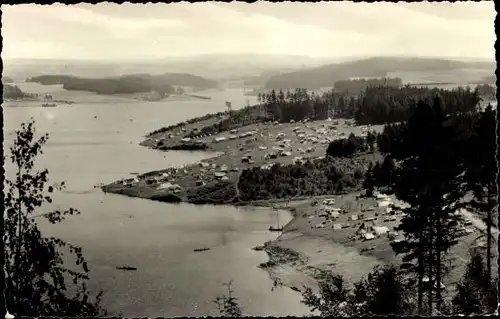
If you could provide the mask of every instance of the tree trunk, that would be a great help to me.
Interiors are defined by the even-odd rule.
[[[436,215],[436,288],[436,308],[439,312],[440,311],[441,301],[441,220],[440,215],[442,211],[443,210],[438,210],[437,214]]]
[[[423,256],[423,250],[421,247],[419,250],[418,262],[418,285],[417,283],[418,301],[417,306],[419,315],[422,315],[423,297],[423,279],[425,271],[424,267]],[[419,240],[421,244],[423,241],[423,237],[421,234]]]
[[[491,257],[492,259],[491,252],[491,225],[492,213],[491,196],[490,187],[488,187],[487,202],[488,200],[487,211],[486,227],[487,235],[487,243],[486,241],[487,247],[486,260],[487,272],[488,280],[492,281],[491,280]]]
[[[432,315],[433,303],[433,277],[434,263],[433,238],[434,240],[433,235],[432,226],[430,226],[429,229],[428,241],[427,245],[428,253],[428,282],[429,286],[427,291],[428,295],[428,315]]]

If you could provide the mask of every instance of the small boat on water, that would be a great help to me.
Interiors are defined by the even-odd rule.
[[[276,227],[270,226],[269,229],[269,231],[277,231],[281,232],[283,229],[283,227]]]
[[[138,269],[136,267],[128,266],[117,266],[116,269],[120,270],[124,270],[133,271]]]
[[[210,250],[210,248],[205,247],[203,248],[199,248],[192,250],[195,252],[199,252],[206,251]]]
[[[56,104],[54,103],[44,103],[43,102],[42,107],[56,107]]]

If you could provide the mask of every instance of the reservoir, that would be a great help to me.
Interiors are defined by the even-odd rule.
[[[110,315],[157,317],[218,315],[213,299],[226,291],[223,283],[232,280],[235,293],[244,309],[242,314],[253,316],[307,315],[308,311],[300,302],[301,296],[290,289],[278,288],[272,291],[272,283],[266,271],[257,268],[258,264],[268,259],[265,252],[254,252],[251,248],[277,236],[267,230],[277,219],[272,209],[223,206],[198,206],[187,204],[167,204],[103,193],[93,185],[132,176],[133,172],[141,173],[177,165],[193,163],[207,157],[207,153],[183,152],[160,152],[141,147],[137,144],[145,133],[194,117],[225,110],[225,101],[230,101],[235,109],[255,102],[256,97],[244,97],[243,90],[205,91],[196,94],[211,97],[211,100],[199,100],[144,102],[134,100],[88,97],[83,92],[77,99],[78,92],[67,92],[56,86],[43,86],[31,83],[18,83],[21,90],[31,93],[52,94],[55,99],[78,100],[78,103],[51,108],[31,107],[4,107],[4,142],[7,149],[21,123],[34,117],[38,134],[50,133],[49,140],[37,162],[38,167],[49,169],[50,182],[66,181],[67,190],[52,197],[55,204],[62,209],[71,207],[81,211],[81,215],[70,217],[59,225],[50,225],[40,219],[40,227],[47,236],[56,236],[81,247],[91,270],[89,288],[93,290],[104,289],[104,304]],[[136,267],[137,271],[122,271],[115,268],[124,265]],[[284,223],[291,219],[290,214],[282,211],[280,219]],[[208,251],[192,252],[199,247],[211,247]]]

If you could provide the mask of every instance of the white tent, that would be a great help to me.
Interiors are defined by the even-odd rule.
[[[337,211],[330,211],[330,215],[335,218],[338,218],[340,215],[341,214]]]
[[[387,200],[382,200],[384,201],[379,201],[378,203],[378,207],[386,207],[390,205],[391,203],[391,202]]]
[[[371,240],[375,239],[375,236],[371,233],[365,233],[364,235],[364,239],[367,240]]]
[[[385,226],[374,226],[372,227],[375,232],[377,235],[381,235],[385,234],[389,232],[389,228]]]

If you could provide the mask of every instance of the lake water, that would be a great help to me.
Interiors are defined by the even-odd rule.
[[[233,288],[243,307],[245,315],[264,316],[304,315],[309,311],[300,303],[300,295],[288,289],[279,288],[271,292],[272,283],[265,271],[256,267],[268,258],[264,252],[256,252],[250,249],[276,237],[266,230],[277,219],[270,209],[237,208],[226,206],[199,206],[184,204],[167,204],[103,193],[92,186],[101,183],[107,183],[127,176],[131,173],[160,169],[170,166],[195,162],[208,156],[202,153],[178,152],[158,152],[137,145],[143,135],[162,126],[174,124],[192,117],[225,110],[224,101],[231,101],[234,108],[243,107],[248,99],[252,104],[256,97],[245,97],[242,90],[208,91],[199,93],[213,98],[208,100],[144,102],[118,99],[66,92],[59,87],[20,83],[21,90],[33,93],[50,93],[57,99],[77,100],[81,103],[70,106],[62,105],[55,108],[25,107],[4,107],[4,131],[6,148],[13,137],[12,132],[31,117],[35,119],[38,133],[50,133],[49,141],[38,161],[39,166],[49,169],[51,181],[66,181],[67,189],[53,198],[60,208],[77,208],[83,213],[54,226],[41,222],[42,230],[48,235],[55,235],[82,247],[91,271],[90,288],[95,291],[102,288],[105,292],[104,303],[111,315],[120,313],[127,317],[136,316],[157,317],[218,315],[213,301],[217,295],[225,292],[223,283],[233,279]],[[124,265],[137,266],[137,271],[121,271],[114,267]],[[207,246],[212,250],[193,253],[193,249]],[[292,218],[284,211],[280,216],[283,223]]]

